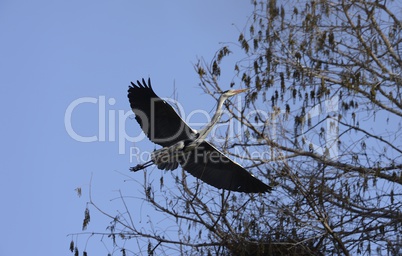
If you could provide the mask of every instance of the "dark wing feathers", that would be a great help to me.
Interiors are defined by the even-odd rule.
[[[128,90],[128,96],[131,108],[135,114],[135,117],[144,132],[151,141],[164,147],[172,145],[177,142],[192,138],[195,134],[193,130],[188,126],[168,103],[157,96],[153,90],[151,84],[150,79],[148,79],[148,84],[143,78],[141,82],[137,80],[137,84],[131,82],[131,85]]]
[[[157,96],[153,90],[149,78],[148,83],[142,78],[142,82],[137,80],[137,84],[131,82],[128,91],[128,98],[136,119],[144,132],[152,142],[156,143],[164,147],[168,147],[180,141],[195,139],[196,134],[181,118],[169,104]],[[243,167],[231,160],[209,143],[205,141],[183,157],[180,161],[181,166],[192,175],[215,187],[229,190],[250,193],[267,192],[271,191],[271,187],[265,184],[247,172]]]
[[[269,192],[273,189],[262,182],[246,171],[243,167],[231,160],[209,143],[204,140],[196,149],[192,150],[190,154],[184,157],[181,162],[182,168],[194,176],[215,187],[234,191],[250,193]]]

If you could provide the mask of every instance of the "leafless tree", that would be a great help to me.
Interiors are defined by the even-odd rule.
[[[237,43],[228,44],[222,47],[211,62],[201,60],[194,66],[205,92],[216,98],[214,92],[221,91],[223,77],[231,77],[231,86],[251,88],[242,105],[235,101],[227,102],[226,107],[230,120],[214,133],[213,139],[230,155],[243,163],[255,175],[275,187],[272,194],[261,195],[255,194],[250,195],[216,190],[189,177],[181,170],[162,176],[159,184],[149,182],[149,172],[144,172],[143,199],[172,224],[172,232],[159,229],[150,224],[148,229],[138,226],[130,216],[129,206],[118,216],[108,215],[112,221],[107,233],[124,253],[141,251],[150,255],[163,253],[241,255],[371,255],[402,255],[402,35],[402,3],[389,0],[350,0],[283,1],[268,0],[253,2],[255,8],[249,22],[240,33]],[[130,248],[120,242],[135,238],[147,244],[146,248]],[[163,179],[175,179],[175,188],[164,185]],[[237,136],[233,136],[233,120],[242,125],[234,129]],[[91,199],[89,206],[101,211]],[[238,60],[234,63],[227,63],[233,56]],[[121,194],[124,207],[128,199]]]

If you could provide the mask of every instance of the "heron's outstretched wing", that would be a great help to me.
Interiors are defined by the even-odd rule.
[[[243,192],[247,193],[270,192],[272,188],[253,176],[240,165],[230,159],[208,142],[204,141],[197,148],[193,150],[182,159],[181,164],[184,170],[188,171],[189,173],[207,183],[215,187],[233,191]]]
[[[131,85],[128,90],[128,96],[131,108],[135,114],[135,118],[144,132],[151,141],[164,147],[172,145],[177,142],[189,139],[193,139],[195,135],[195,131],[190,128],[167,102],[158,97],[152,89],[150,79],[148,79],[148,84],[143,78],[141,82],[137,80],[137,84],[131,82]]]

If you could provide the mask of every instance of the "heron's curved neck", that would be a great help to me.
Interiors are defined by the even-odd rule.
[[[222,108],[223,104],[227,98],[225,95],[221,95],[218,101],[216,111],[209,124],[206,125],[203,129],[199,131],[199,135],[197,139],[199,141],[203,141],[211,131],[213,127],[219,120],[222,114]]]

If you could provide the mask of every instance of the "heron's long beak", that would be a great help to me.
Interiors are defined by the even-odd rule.
[[[245,92],[249,90],[249,88],[244,89],[234,90],[234,95],[236,95],[240,93]]]

